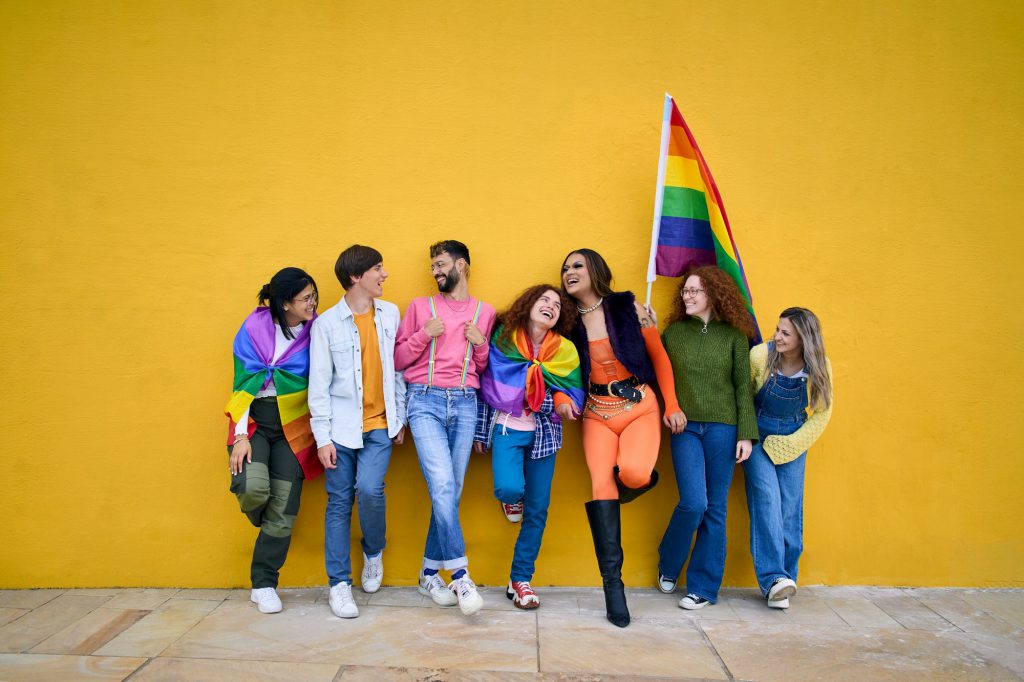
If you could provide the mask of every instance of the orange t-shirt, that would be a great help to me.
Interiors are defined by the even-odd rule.
[[[387,428],[386,408],[383,385],[383,370],[379,351],[378,338],[374,321],[374,310],[371,306],[369,311],[363,314],[353,314],[353,318],[359,334],[363,393],[363,433],[376,429]]]

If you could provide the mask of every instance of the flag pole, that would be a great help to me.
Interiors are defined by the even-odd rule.
[[[670,136],[670,127],[672,104],[672,98],[666,91],[663,110],[663,123],[661,135],[659,161],[650,250],[647,274],[646,305],[650,307],[652,285],[657,276],[656,269],[656,258],[663,204],[664,184],[665,179],[667,155]]]

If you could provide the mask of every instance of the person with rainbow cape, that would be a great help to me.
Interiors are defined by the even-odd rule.
[[[575,306],[558,287],[540,283],[523,291],[497,319],[497,327],[490,341],[489,365],[482,377],[474,448],[479,452],[491,449],[495,493],[508,520],[522,524],[515,546],[506,596],[520,609],[534,609],[540,607],[540,599],[530,585],[546,524],[556,454],[562,443],[562,420],[574,420],[583,410],[584,395],[579,356],[574,344],[566,338],[576,320]]]
[[[251,600],[262,613],[277,613],[283,608],[275,588],[290,545],[291,532],[298,511],[303,479],[310,480],[323,472],[311,430],[307,397],[311,322],[315,319],[319,295],[313,278],[301,269],[291,267],[280,270],[259,292],[259,306],[247,317],[233,340],[234,368],[233,394],[225,410],[229,418],[229,468],[232,475],[230,490],[237,496],[241,510],[259,530],[251,559]]]

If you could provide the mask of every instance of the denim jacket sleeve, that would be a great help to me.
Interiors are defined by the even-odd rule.
[[[405,426],[407,423],[406,396],[407,390],[407,385],[404,379],[403,372],[398,370],[395,362],[396,352],[396,348],[393,346],[391,367],[394,371],[394,395],[397,421],[400,426]],[[389,323],[395,334],[397,347],[397,331],[400,325],[400,314],[396,306],[392,306],[391,309],[393,316]]]
[[[333,365],[325,323],[321,317],[313,322],[310,340],[310,368],[307,400],[310,412],[310,424],[318,448],[331,443],[331,411],[330,386],[333,374]]]

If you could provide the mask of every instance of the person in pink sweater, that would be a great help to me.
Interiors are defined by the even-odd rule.
[[[468,573],[468,563],[458,510],[475,431],[477,391],[480,386],[479,377],[487,366],[490,337],[496,316],[494,307],[470,296],[468,286],[470,259],[468,248],[456,240],[445,240],[430,246],[431,268],[440,294],[414,299],[410,304],[398,328],[395,350],[395,368],[403,372],[407,385],[407,417],[432,504],[431,517],[425,544],[423,566],[419,576],[419,591],[441,606],[459,605],[464,614],[470,615],[480,610],[483,601]],[[452,581],[447,586],[438,573],[442,569],[451,571]]]

